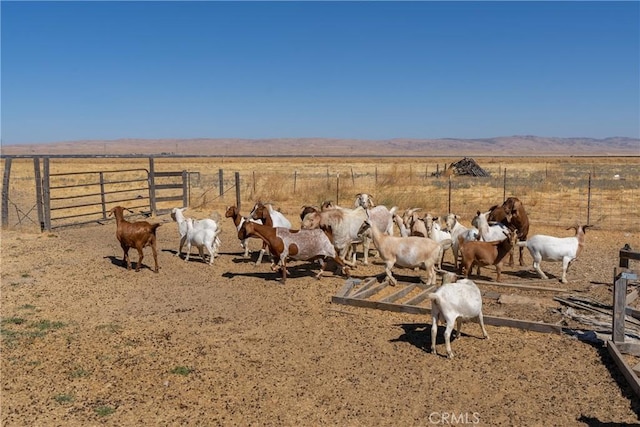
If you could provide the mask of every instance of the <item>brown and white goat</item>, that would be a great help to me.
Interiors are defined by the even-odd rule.
[[[273,227],[246,221],[242,225],[238,233],[238,238],[256,237],[262,239],[267,245],[273,258],[272,270],[280,268],[282,272],[282,282],[285,283],[287,276],[287,259],[306,261],[319,259],[321,264],[321,270],[315,277],[319,280],[326,265],[324,259],[328,257],[333,259],[349,277],[349,271],[343,260],[338,256],[334,247],[325,232],[320,229],[300,230],[292,230],[280,227]]]
[[[517,197],[508,197],[501,206],[496,205],[490,208],[487,218],[488,222],[499,222],[516,231],[516,236],[519,241],[523,241],[527,239],[529,228],[529,220],[523,204]],[[524,267],[523,252],[523,247],[519,248],[519,265]],[[509,254],[509,266],[513,266],[513,253],[514,247]]]
[[[160,223],[152,224],[146,221],[142,221],[130,222],[124,219],[123,213],[126,208],[119,206],[110,209],[109,216],[115,216],[117,225],[116,236],[124,252],[123,260],[129,271],[131,268],[131,264],[128,252],[130,248],[135,248],[138,252],[139,257],[135,271],[139,271],[142,264],[143,257],[143,248],[147,246],[151,246],[155,265],[154,272],[158,273],[158,265],[156,245],[156,230],[161,225]]]
[[[497,274],[496,281],[500,282],[503,263],[504,258],[511,250],[515,242],[516,237],[515,232],[510,231],[507,238],[502,241],[487,242],[474,240],[475,241],[464,241],[463,237],[459,235],[459,245],[462,258],[461,268],[462,268],[466,278],[468,278],[474,265],[477,266],[477,274],[479,275],[481,266],[495,265]]]
[[[233,206],[228,206],[225,213],[225,217],[231,218],[235,226],[237,231],[239,231],[243,223],[247,221],[255,221],[242,216],[236,206],[232,205]],[[247,239],[241,239],[240,242],[242,248],[244,249],[243,258],[247,258],[249,255],[249,251],[250,251]],[[267,249],[264,243],[263,245],[263,249]]]

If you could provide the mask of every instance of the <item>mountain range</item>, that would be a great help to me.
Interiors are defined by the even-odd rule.
[[[524,135],[489,138],[471,139],[443,138],[429,139],[400,138],[383,140],[312,138],[242,139],[220,138],[172,139],[138,139],[90,140],[29,144],[1,145],[0,150],[2,155],[123,155],[130,154],[155,155],[285,156],[470,156],[640,156],[640,138],[613,137],[601,139],[544,137]]]

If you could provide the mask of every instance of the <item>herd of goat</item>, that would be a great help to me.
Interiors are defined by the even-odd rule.
[[[263,256],[268,250],[272,262],[271,267],[274,271],[280,271],[282,283],[287,282],[287,260],[309,261],[317,260],[321,267],[315,278],[320,278],[328,265],[327,258],[333,259],[339,271],[347,276],[356,264],[356,245],[363,244],[363,264],[368,264],[369,249],[372,241],[385,267],[385,275],[391,285],[398,284],[391,271],[394,266],[426,270],[426,285],[436,285],[437,273],[443,273],[443,285],[428,296],[432,301],[433,328],[437,328],[438,317],[446,322],[445,341],[448,356],[453,357],[450,345],[450,336],[457,319],[459,335],[460,319],[478,318],[485,337],[487,336],[482,319],[480,290],[469,278],[475,265],[478,276],[482,266],[493,265],[496,269],[496,281],[500,282],[503,263],[509,254],[509,265],[513,265],[514,249],[519,248],[519,264],[523,265],[523,248],[527,248],[533,259],[533,267],[541,278],[547,278],[540,265],[541,261],[562,262],[562,282],[567,283],[567,269],[580,253],[584,245],[585,226],[575,225],[576,234],[571,237],[557,237],[545,235],[528,236],[529,222],[523,203],[515,197],[510,197],[501,205],[492,206],[486,213],[478,211],[469,228],[462,224],[458,216],[450,213],[443,218],[419,214],[420,208],[408,209],[399,214],[397,207],[388,208],[382,205],[376,205],[371,194],[357,194],[354,208],[339,207],[328,201],[321,206],[304,206],[300,215],[301,229],[293,229],[291,222],[270,203],[257,202],[248,217],[242,216],[236,206],[228,207],[224,216],[233,220],[245,257],[249,256],[248,239],[253,238],[262,240],[262,246],[256,264],[261,264]],[[184,208],[173,208],[171,216],[178,226],[180,241],[176,255],[180,256],[186,244],[185,260],[189,260],[192,245],[197,247],[202,260],[206,262],[204,248],[208,253],[208,263],[212,265],[221,245],[219,236],[221,229],[220,219],[192,219],[184,216]],[[130,270],[129,248],[135,248],[139,256],[135,271],[141,268],[144,246],[151,246],[155,263],[154,272],[158,272],[156,241],[156,231],[159,225],[143,221],[129,222],[124,217],[125,207],[116,206],[110,212],[116,219],[116,236],[124,252],[123,261]],[[459,280],[456,274],[442,271],[442,263],[445,251],[452,250],[454,269],[466,277]],[[435,330],[432,334],[432,347],[435,352]],[[400,236],[393,235],[395,226],[399,228]]]

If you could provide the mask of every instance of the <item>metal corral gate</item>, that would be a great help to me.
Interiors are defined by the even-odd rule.
[[[38,208],[38,215],[42,229],[47,230],[91,223],[107,219],[108,212],[113,207],[121,204],[130,209],[135,209],[144,214],[153,215],[166,213],[170,209],[158,207],[162,204],[178,201],[184,206],[188,206],[188,171],[170,172],[155,172],[153,158],[149,158],[149,169],[143,168],[102,171],[89,171],[49,174],[49,158],[43,158],[43,179],[40,179],[39,159],[34,159]]]

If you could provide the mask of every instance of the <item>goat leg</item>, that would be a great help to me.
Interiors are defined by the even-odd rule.
[[[144,257],[142,248],[140,247],[139,247],[135,249],[137,249],[139,256],[135,271],[137,272],[140,271],[141,265],[142,265],[142,261]]]
[[[128,254],[129,248],[123,246],[123,253],[124,251],[123,260],[124,264],[129,271],[131,268],[130,260]]]
[[[155,244],[155,241],[154,244],[151,246],[154,259],[154,266],[155,264],[154,272],[156,273],[160,272],[159,271],[157,256],[157,252]]]

